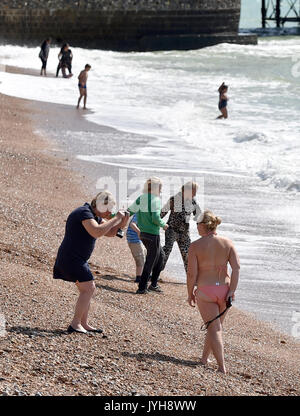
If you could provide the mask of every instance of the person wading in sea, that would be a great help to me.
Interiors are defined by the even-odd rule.
[[[228,117],[227,105],[229,98],[227,97],[228,87],[223,81],[222,85],[221,85],[218,90],[219,94],[219,102],[218,107],[221,113],[223,113],[216,119],[227,119]]]
[[[83,109],[86,109],[87,95],[87,86],[88,72],[90,71],[91,67],[89,64],[86,64],[84,70],[80,72],[79,76],[78,77],[79,82],[78,85],[80,95],[78,101],[77,105],[77,109],[79,109],[79,106],[82,98],[84,97],[84,104]]]
[[[46,71],[48,56],[49,56],[50,46],[51,41],[50,38],[48,38],[42,43],[41,48],[39,55],[39,59],[40,58],[42,62],[42,66],[40,74],[42,77],[42,75],[46,76],[47,75]]]

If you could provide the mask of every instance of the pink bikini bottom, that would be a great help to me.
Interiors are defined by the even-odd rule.
[[[211,285],[207,286],[202,286],[197,288],[195,292],[195,295],[197,295],[197,292],[200,291],[207,296],[214,302],[218,304],[219,304],[219,306],[225,302],[227,294],[229,290],[229,286],[227,285]]]

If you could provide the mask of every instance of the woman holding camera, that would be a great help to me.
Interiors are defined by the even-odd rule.
[[[198,225],[198,231],[201,238],[192,243],[189,250],[188,261],[188,275],[187,279],[188,301],[193,308],[197,302],[200,313],[205,323],[211,322],[208,326],[201,361],[203,365],[207,364],[211,351],[217,360],[219,372],[226,373],[224,361],[224,352],[222,334],[222,326],[226,313],[223,314],[221,318],[213,319],[226,310],[226,303],[229,298],[234,299],[234,295],[238,284],[240,264],[238,255],[232,242],[227,238],[217,235],[216,231],[217,227],[221,222],[220,218],[216,216],[210,211],[205,211]],[[227,268],[228,261],[232,270],[231,277],[228,277]]]
[[[71,212],[67,219],[64,238],[59,248],[53,272],[53,278],[76,283],[79,293],[79,297],[75,309],[75,313],[72,321],[68,329],[69,333],[75,332],[84,333],[88,331],[95,332],[103,332],[92,327],[88,323],[88,315],[91,299],[95,289],[94,278],[89,268],[88,261],[94,249],[95,245],[96,239],[103,236],[112,237],[116,236],[118,229],[124,227],[127,222],[128,216],[122,212],[118,212],[115,217],[111,218],[111,214],[115,204],[115,200],[110,192],[104,191],[98,194],[93,200],[91,204],[87,203]]]

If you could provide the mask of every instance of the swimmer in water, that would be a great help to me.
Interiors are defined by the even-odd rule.
[[[229,98],[228,100],[227,94],[228,90],[228,86],[223,82],[221,86],[220,86],[218,90],[219,94],[219,102],[218,107],[221,113],[223,113],[216,119],[227,119],[228,117],[227,105]]]

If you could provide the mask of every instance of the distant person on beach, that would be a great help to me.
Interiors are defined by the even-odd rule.
[[[80,72],[79,76],[78,77],[79,82],[78,85],[80,95],[78,100],[77,109],[79,109],[79,106],[82,98],[84,97],[84,105],[83,109],[86,109],[87,95],[87,85],[88,73],[91,68],[92,67],[88,64],[86,64],[84,70]]]
[[[140,282],[142,272],[144,267],[146,254],[146,250],[141,240],[140,241],[140,236],[141,232],[137,224],[137,214],[134,214],[128,226],[126,235],[128,244],[136,265],[136,277],[135,282],[138,283]]]
[[[40,58],[42,62],[42,66],[40,74],[42,77],[42,75],[46,76],[47,75],[46,71],[48,56],[49,56],[50,46],[51,41],[50,38],[48,38],[42,43],[41,48],[39,55],[39,59]]]
[[[196,220],[201,213],[201,209],[195,199],[198,188],[198,184],[191,181],[186,183],[176,195],[171,197],[161,210],[161,218],[164,218],[170,210],[170,215],[167,224],[169,226],[165,233],[165,245],[163,249],[165,256],[164,268],[167,262],[175,241],[177,242],[183,261],[186,272],[187,272],[188,260],[188,251],[191,243],[189,229],[189,223],[192,213]]]
[[[198,225],[198,231],[201,237],[192,243],[189,250],[188,261],[188,276],[187,280],[188,300],[189,304],[193,307],[197,304],[203,320],[208,326],[201,361],[203,365],[207,364],[210,353],[212,352],[217,361],[219,372],[226,373],[224,358],[224,352],[222,332],[222,326],[226,312],[218,319],[214,319],[221,313],[226,310],[226,303],[230,297],[234,301],[234,295],[238,285],[240,264],[238,255],[232,242],[227,238],[217,235],[216,230],[222,220],[209,211],[205,211]],[[227,268],[228,261],[232,270],[231,277],[228,277]]]
[[[58,76],[60,68],[62,70],[63,76],[64,78],[68,78],[72,76],[72,65],[73,55],[71,49],[70,49],[68,44],[67,43],[62,46],[62,47],[60,52],[58,56],[59,60],[59,64],[57,70],[56,77]],[[67,76],[66,70],[68,69],[69,74]]]
[[[102,329],[96,329],[89,325],[88,320],[88,315],[91,299],[95,290],[94,278],[89,268],[88,261],[94,249],[95,245],[96,239],[103,236],[110,237],[114,237],[119,229],[125,226],[128,221],[128,214],[119,211],[112,219],[111,213],[115,204],[115,200],[110,192],[102,191],[92,200],[91,204],[87,203],[71,212],[67,219],[64,238],[59,248],[53,271],[53,278],[76,283],[78,289],[80,294],[76,305],[74,317],[67,331],[71,333],[75,332],[84,333],[88,331],[93,332],[102,332]]]
[[[62,54],[64,49],[67,44],[65,44],[67,43],[63,44],[58,55],[58,59],[59,61],[57,68],[56,75],[57,78],[59,74],[59,72],[61,69],[61,62]]]
[[[219,94],[219,102],[218,107],[221,113],[223,113],[216,119],[223,119],[221,118],[227,119],[228,117],[227,105],[229,98],[227,97],[228,87],[223,81],[222,85],[221,85],[218,90]]]
[[[160,218],[161,210],[161,204],[160,197],[162,189],[162,183],[160,179],[156,177],[152,177],[146,181],[144,188],[144,192],[128,209],[130,215],[137,214],[138,226],[141,232],[140,234],[140,238],[147,251],[146,260],[140,280],[137,294],[146,294],[150,291],[157,292],[162,292],[161,288],[157,284],[160,274],[163,268],[164,260],[164,254],[160,242],[160,227],[167,231],[168,225]],[[148,288],[147,286],[150,277],[151,275],[151,283]]]

